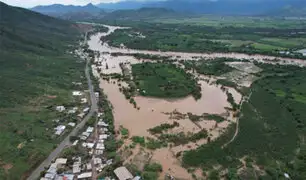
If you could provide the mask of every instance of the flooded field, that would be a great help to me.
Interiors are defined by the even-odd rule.
[[[135,136],[157,139],[157,136],[151,134],[148,130],[165,123],[170,124],[176,122],[180,125],[166,131],[167,133],[176,134],[180,133],[189,134],[200,132],[206,130],[210,139],[213,140],[222,134],[231,123],[236,123],[237,119],[232,115],[235,113],[230,111],[231,105],[228,101],[227,91],[232,95],[236,104],[240,104],[243,97],[236,89],[227,87],[222,87],[213,83],[219,78],[215,77],[209,77],[201,75],[196,76],[200,78],[198,82],[201,86],[201,91],[202,97],[196,101],[192,96],[176,99],[165,99],[149,97],[145,97],[137,95],[133,98],[137,104],[138,109],[134,107],[119,89],[119,82],[115,79],[107,81],[100,78],[100,87],[107,96],[113,107],[113,111],[115,122],[115,128],[119,133],[119,129],[123,127],[127,129],[130,137],[124,140],[124,146],[128,146],[132,143],[129,138]],[[261,61],[265,62],[267,60],[273,61],[276,58],[269,56],[240,54],[234,53],[217,53],[207,54],[176,52],[147,51],[122,48],[117,48],[111,47],[107,44],[100,41],[101,36],[106,36],[110,34],[121,27],[106,26],[110,29],[107,33],[98,33],[92,36],[88,42],[89,48],[99,53],[95,58],[95,63],[92,67],[94,75],[99,78],[101,74],[111,74],[115,73],[122,74],[121,63],[127,64],[128,69],[131,64],[141,63],[144,61],[128,55],[138,53],[171,57],[174,59],[181,59],[196,60],[202,58],[210,59],[218,57],[223,57]],[[162,178],[166,175],[170,175],[184,179],[192,179],[191,174],[181,166],[180,159],[177,155],[184,151],[194,149],[208,142],[206,137],[195,142],[191,142],[175,146],[173,144],[155,150],[151,150],[137,146],[129,153],[122,155],[126,163],[133,162],[141,167],[149,160],[160,163],[163,167],[163,172],[160,177]],[[226,74],[223,77],[231,79],[239,85],[249,87],[253,82],[255,77],[249,73],[255,73],[261,70],[250,62],[234,62],[229,64],[237,70]],[[202,119],[196,122],[188,118],[188,113],[198,116],[205,114],[219,115],[226,120],[219,122],[214,120]],[[306,62],[296,59],[279,58],[283,64],[297,63],[304,66]],[[183,115],[183,118],[173,118],[173,112],[178,112]],[[124,53],[124,56],[112,56],[111,53]],[[128,87],[128,83],[120,82],[120,86]]]

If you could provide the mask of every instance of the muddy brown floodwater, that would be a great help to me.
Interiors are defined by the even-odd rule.
[[[225,108],[231,106],[227,101],[226,92],[222,91],[220,86],[207,83],[201,79],[199,82],[202,88],[202,97],[197,101],[191,96],[178,99],[162,99],[139,96],[133,97],[140,109],[136,109],[125,97],[119,90],[118,83],[113,79],[110,83],[100,78],[100,88],[102,88],[113,106],[114,122],[116,130],[121,126],[128,129],[130,137],[135,136],[153,137],[147,130],[164,123],[172,124],[175,120],[181,125],[171,130],[171,133],[175,133],[182,132],[186,133],[191,132],[198,132],[202,129],[206,129],[209,133],[212,139],[217,138],[227,128],[229,124],[236,121],[231,112],[228,112]],[[110,30],[106,33],[98,33],[92,36],[88,42],[89,48],[100,53],[100,57],[95,59],[96,65],[92,66],[93,72],[96,77],[101,77],[96,69],[100,68],[104,74],[117,73],[122,73],[119,64],[124,63],[136,64],[142,62],[129,55],[113,57],[109,54],[115,52],[130,54],[138,53],[165,56],[169,56],[175,58],[195,60],[201,58],[230,57],[228,58],[245,59],[263,61],[266,59],[272,60],[276,57],[257,55],[250,55],[234,53],[220,53],[204,54],[196,53],[174,52],[147,51],[143,50],[124,49],[111,47],[107,44],[100,41],[100,36],[106,36],[112,33],[117,29],[121,29],[121,27],[107,26]],[[163,172],[160,177],[161,180],[167,174],[186,180],[192,179],[191,175],[180,165],[180,161],[174,156],[178,153],[187,150],[194,149],[203,144],[207,143],[205,138],[195,142],[191,142],[186,145],[182,145],[174,147],[161,148],[153,151],[144,149],[152,155],[152,161],[158,161],[163,167]],[[227,119],[229,120],[219,123],[206,120],[201,121],[196,124],[188,119],[173,120],[166,113],[170,113],[176,111],[185,114],[189,112],[196,115],[202,115],[203,113],[214,114],[228,114]],[[242,98],[241,94],[234,89],[230,88],[226,88],[233,96],[236,103],[240,102]],[[306,65],[306,62],[296,59],[280,58],[284,64],[289,63],[297,63],[300,65]],[[130,157],[126,157],[126,161],[132,159],[135,154]],[[132,142],[130,140],[126,140],[125,145]],[[139,147],[132,151],[138,151]],[[213,82],[213,79],[208,80]]]

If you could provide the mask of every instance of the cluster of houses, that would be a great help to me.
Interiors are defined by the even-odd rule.
[[[76,115],[76,117],[80,120],[82,120],[89,111],[90,109],[88,106],[88,101],[83,92],[79,91],[73,91],[72,94],[74,97],[78,97],[80,100],[80,104],[81,102],[83,110],[80,110],[80,107],[73,107],[68,109],[68,108],[62,105],[58,106],[55,107],[55,110],[61,113],[66,113],[69,115]],[[77,126],[75,122],[70,122],[67,124],[58,124],[58,126],[54,128],[55,133],[53,134],[60,136],[58,135],[62,135],[66,128],[67,130],[67,126],[73,127]],[[73,84],[77,85],[81,85],[83,83],[77,82],[79,83],[73,82]],[[59,120],[56,120],[57,123],[59,123]],[[80,114],[77,114],[78,113]]]

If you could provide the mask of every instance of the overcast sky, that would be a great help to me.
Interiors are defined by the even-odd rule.
[[[97,4],[103,2],[117,2],[121,0],[0,0],[1,1],[7,4],[15,6],[23,7],[30,8],[28,7],[33,7],[39,5],[45,5],[56,4],[60,4],[71,5],[69,4],[78,5],[84,5],[90,3]]]

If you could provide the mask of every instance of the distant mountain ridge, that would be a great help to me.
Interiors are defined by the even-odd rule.
[[[121,20],[126,13],[128,16],[125,20],[132,16],[136,16],[139,12],[142,19],[146,13],[142,11],[134,12],[125,10],[138,10],[144,8],[152,8],[147,10],[147,15],[150,15],[152,9],[153,8],[162,9],[167,9],[188,15],[193,14],[231,15],[245,15],[252,16],[257,15],[270,16],[296,16],[294,17],[306,16],[305,10],[306,8],[306,0],[163,0],[165,1],[157,0],[145,1],[130,0],[126,1],[122,1],[115,3],[102,3],[95,5],[91,4],[91,3],[84,6],[79,6],[55,4],[47,6],[37,6],[31,9],[32,10],[37,12],[64,19],[76,19],[80,20],[95,19],[99,19],[107,17],[115,18],[115,13]],[[161,14],[169,15],[169,13],[162,12]],[[105,13],[107,9],[108,13]]]
[[[91,15],[96,15],[103,14],[104,12],[104,11],[91,3],[88,4],[84,6],[65,5],[60,4],[56,4],[45,6],[38,6],[31,8],[31,10],[37,12],[48,15],[58,17],[62,16],[66,14],[68,15],[70,14],[83,13],[87,13]]]
[[[99,7],[103,9],[111,9],[115,10],[122,9],[135,9],[143,7],[154,7],[170,9],[181,12],[185,12],[203,14],[233,15],[258,15],[267,14],[270,12],[274,12],[279,11],[285,7],[289,6],[298,7],[302,6],[306,7],[306,0],[167,0],[163,1],[157,0],[155,1],[150,1],[146,2],[140,1],[123,1],[115,3],[101,3],[97,5]]]

